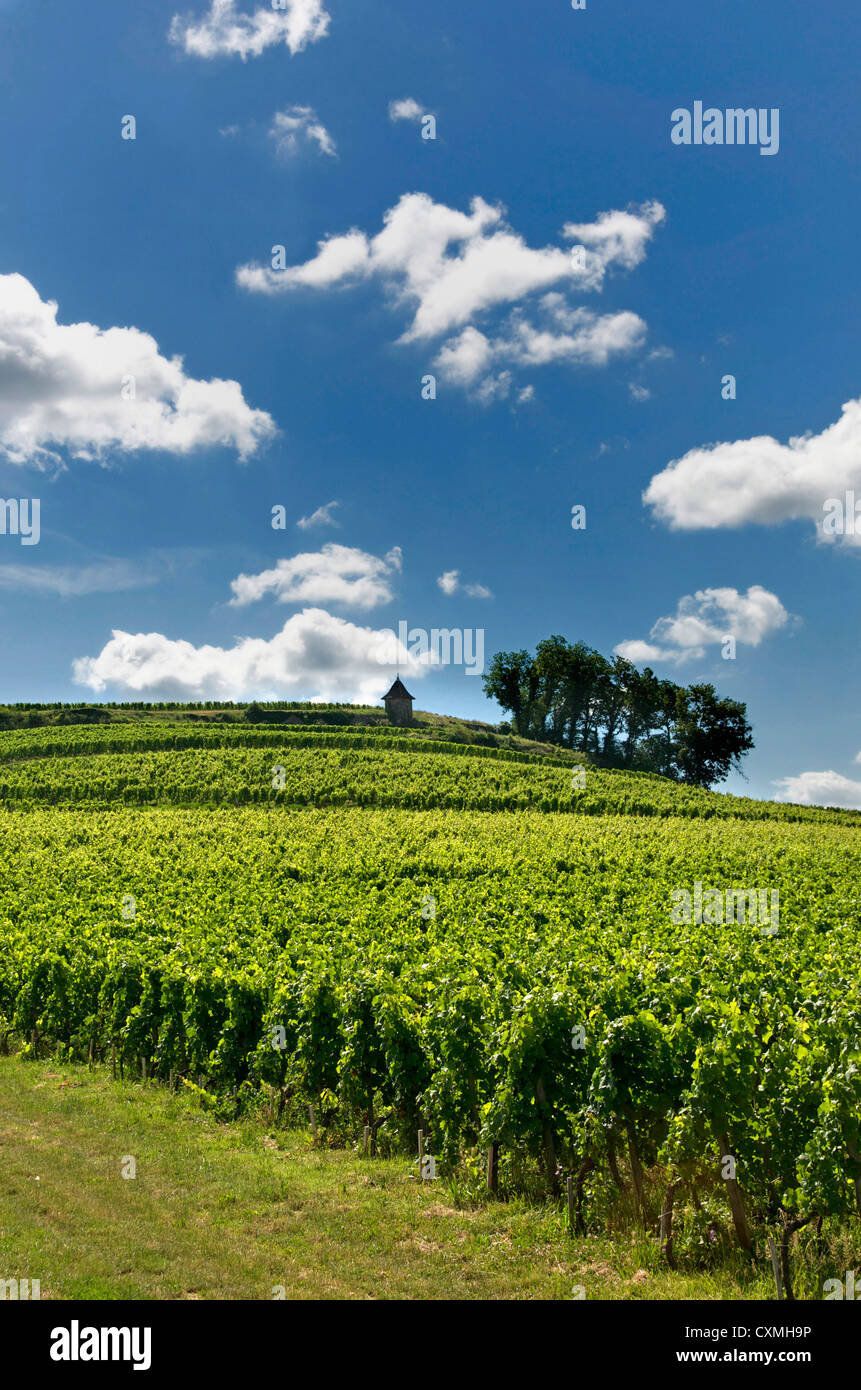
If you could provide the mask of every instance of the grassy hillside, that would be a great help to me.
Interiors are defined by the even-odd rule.
[[[570,1300],[580,1293],[589,1300],[698,1299],[761,1299],[770,1296],[770,1275],[736,1258],[721,1268],[669,1271],[644,1233],[570,1239],[559,1210],[523,1200],[474,1203],[446,1180],[421,1182],[410,1157],[368,1157],[355,1147],[334,1148],[314,1143],[309,1128],[286,1129],[267,1113],[225,1127],[203,1109],[197,1099],[147,1082],[112,1082],[109,1071],[0,1058],[0,1145],[5,1173],[0,1198],[0,1268],[7,1277],[40,1278],[42,1299],[182,1300],[439,1299]],[[126,1156],[136,1160],[135,1179],[121,1176]]]
[[[385,728],[283,728],[149,721],[11,730],[0,735],[0,1048],[26,1060],[86,1063],[184,1090],[221,1121],[295,1130],[314,1104],[319,1145],[350,1152],[366,1131],[380,1160],[409,1161],[421,1129],[442,1181],[467,1204],[484,1204],[488,1148],[495,1156],[499,1197],[559,1208],[570,1174],[579,1234],[592,1240],[643,1238],[665,1271],[733,1271],[740,1256],[762,1258],[766,1233],[785,1231],[787,1271],[810,1296],[823,1270],[857,1252],[861,1193],[861,1008],[859,815],[724,797],[647,776],[586,767],[582,786],[572,756]],[[706,910],[679,915],[679,901],[698,892]],[[673,1221],[659,1238],[659,1215],[672,1196]]]
[[[206,704],[142,702],[138,704],[37,704],[0,706],[0,730],[109,726],[145,724],[203,727],[257,724],[267,726],[333,728],[391,728],[385,710],[380,705],[370,706],[300,702],[250,704],[231,702],[210,702]],[[535,752],[560,752],[549,745],[523,739],[508,731],[508,727],[416,710],[410,730],[428,737],[440,737],[462,742],[522,748]]]

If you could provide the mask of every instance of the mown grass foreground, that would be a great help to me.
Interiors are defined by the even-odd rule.
[[[369,1159],[351,1150],[315,1149],[309,1132],[273,1130],[254,1120],[226,1126],[202,1111],[196,1099],[153,1084],[112,1082],[109,1071],[0,1057],[0,1278],[40,1278],[42,1299],[169,1299],[262,1300],[285,1299],[458,1299],[581,1300],[611,1300],[762,1299],[774,1296],[765,1272],[753,1275],[742,1264],[710,1273],[675,1273],[659,1265],[654,1244],[641,1236],[568,1238],[561,1209],[512,1201],[463,1206],[446,1182],[421,1183],[409,1159]],[[123,1161],[135,1158],[137,1177],[122,1178]]]

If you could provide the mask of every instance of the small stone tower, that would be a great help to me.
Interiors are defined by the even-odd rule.
[[[412,719],[413,698],[406,689],[398,676],[388,692],[384,697],[385,708],[389,720],[396,725],[404,725],[410,723]]]

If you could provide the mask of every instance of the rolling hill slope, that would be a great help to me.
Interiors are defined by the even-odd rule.
[[[372,805],[389,807],[561,811],[573,813],[795,821],[861,826],[861,812],[760,801],[702,790],[647,773],[600,768],[586,764],[580,755],[520,741],[517,748],[458,742],[417,731],[390,728],[332,730],[324,726],[294,730],[237,725],[173,725],[161,723],[0,731],[0,806],[215,805],[223,804]]]
[[[377,1146],[408,1153],[419,1127],[444,1172],[476,1175],[476,1156],[492,1146],[502,1191],[557,1191],[567,1172],[576,1178],[579,1223],[605,1223],[622,1183],[648,1227],[672,1187],[678,1232],[694,1230],[706,1209],[719,1244],[749,1243],[766,1221],[844,1220],[861,1213],[861,986],[858,969],[861,910],[859,815],[722,797],[644,775],[585,768],[585,786],[571,784],[577,760],[379,730],[175,727],[155,722],[87,728],[18,730],[0,734],[0,1044],[44,1056],[103,1059],[135,1074],[198,1085],[227,1116],[266,1104],[287,1118],[312,1102],[332,1142],[355,1142],[367,1125]]]

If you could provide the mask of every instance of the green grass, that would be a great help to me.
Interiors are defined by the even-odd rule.
[[[308,1133],[276,1131],[256,1119],[224,1126],[202,1111],[196,1099],[150,1084],[113,1083],[108,1072],[0,1057],[0,1278],[40,1278],[42,1299],[166,1299],[269,1300],[280,1285],[287,1299],[570,1299],[579,1285],[589,1300],[763,1299],[772,1295],[766,1274],[751,1275],[742,1264],[716,1272],[673,1273],[661,1267],[655,1241],[632,1233],[570,1240],[560,1210],[514,1202],[464,1205],[444,1182],[420,1184],[408,1159],[368,1159],[351,1150],[315,1149]],[[127,1154],[137,1159],[137,1177],[124,1180],[120,1165]]]

